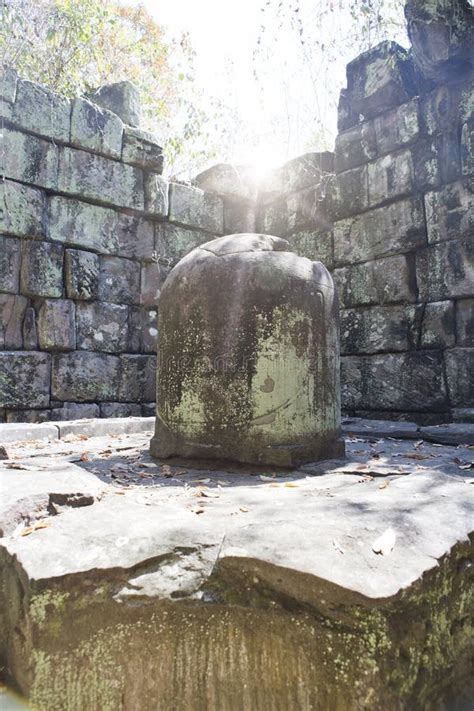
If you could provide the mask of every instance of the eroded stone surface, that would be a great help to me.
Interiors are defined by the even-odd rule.
[[[381,439],[369,444],[360,437],[347,440],[348,460],[314,464],[288,472],[225,470],[149,462],[146,435],[83,439],[7,447],[14,459],[0,462],[0,476],[10,492],[0,511],[3,590],[9,589],[9,607],[2,605],[1,650],[22,691],[39,707],[77,710],[85,707],[166,709],[173,705],[230,711],[240,705],[264,711],[270,703],[276,708],[317,709],[357,707],[363,700],[366,709],[394,709],[437,703],[453,692],[459,700],[469,672],[470,545],[472,488],[470,471],[462,467],[473,458],[466,447],[435,447],[427,443]],[[373,552],[374,543],[389,527],[396,533],[393,549],[383,556]],[[202,659],[208,659],[213,679],[201,686]],[[26,596],[19,616],[20,575]],[[67,625],[68,639],[58,632]]]

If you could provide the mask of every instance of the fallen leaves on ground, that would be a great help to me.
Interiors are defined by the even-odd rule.
[[[384,489],[388,487],[390,482],[388,479],[386,479],[380,484],[378,488],[380,489]]]
[[[27,536],[38,530],[46,528],[51,526],[51,522],[43,520],[42,520],[35,522],[33,525],[26,528],[21,532],[21,536]]]

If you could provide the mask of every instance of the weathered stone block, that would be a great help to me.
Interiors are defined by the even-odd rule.
[[[155,246],[155,226],[153,222],[144,218],[118,213],[118,223],[116,228],[117,246],[117,252],[119,256],[134,259],[152,259]]]
[[[75,305],[73,301],[52,299],[46,299],[42,304],[39,310],[38,319],[38,339],[41,350],[52,351],[61,351],[74,350],[76,346],[75,317]]]
[[[141,309],[141,350],[145,353],[152,354],[157,352],[158,339],[157,318],[157,313],[156,309]]]
[[[21,349],[23,346],[22,327],[25,311],[28,303],[26,298],[18,295],[8,294],[0,294],[0,349]]]
[[[376,143],[379,154],[383,154],[391,152],[403,147],[417,139],[420,133],[419,110],[419,100],[416,98],[383,115],[377,117],[374,121]]]
[[[64,421],[96,418],[100,417],[100,410],[98,405],[94,403],[82,403],[66,402],[60,407],[52,407],[50,419],[56,421]]]
[[[83,350],[99,351],[109,353],[118,353],[123,352],[127,349],[128,335],[128,306],[101,302],[88,303],[84,302],[76,304],[77,338],[77,348]]]
[[[141,353],[142,327],[142,308],[137,306],[130,306],[128,309],[128,334],[127,345],[124,350],[128,353]]]
[[[51,409],[45,409],[37,410],[31,409],[23,409],[19,410],[14,410],[6,413],[6,421],[9,423],[44,423],[51,420]],[[46,435],[50,439],[58,439],[53,434],[55,428],[52,427],[47,430],[43,430],[40,435],[36,435],[35,431],[31,430],[31,436],[35,438],[39,438],[43,439]],[[48,432],[51,432],[51,437],[49,437]],[[30,439],[30,437],[26,436],[26,440]],[[22,432],[22,437],[25,435]]]
[[[315,188],[308,188],[304,190],[290,194],[286,199],[287,211],[287,229],[288,233],[303,229],[312,227],[321,230],[327,230],[330,226],[327,216],[324,197],[321,193],[319,186]]]
[[[145,210],[156,217],[166,218],[168,214],[169,204],[168,192],[169,188],[169,183],[160,175],[152,173],[146,175],[144,184],[145,196]]]
[[[422,200],[409,198],[378,208],[369,211],[358,216],[339,221],[334,224],[334,257],[336,265],[365,261],[399,252],[409,251],[422,245],[426,242],[426,231]]]
[[[394,42],[386,41],[363,53],[347,65],[347,95],[354,114],[370,118],[384,112],[388,109],[404,103],[415,93],[413,81],[413,68],[407,51]]]
[[[140,95],[138,88],[131,81],[122,81],[102,86],[89,96],[93,102],[100,106],[111,111],[121,118],[124,123],[133,127],[138,127],[140,123],[141,110]]]
[[[368,166],[362,166],[338,174],[332,181],[328,181],[327,186],[327,202],[329,214],[336,219],[341,218],[355,214],[364,210],[369,206],[368,179]]]
[[[155,417],[156,409],[156,401],[155,401],[147,403],[143,403],[141,406],[141,411],[142,417]]]
[[[451,241],[430,246],[418,252],[416,258],[416,273],[420,299],[424,301],[435,301],[455,297],[468,297],[472,295],[472,286],[474,282],[474,242],[470,239],[463,241]]]
[[[50,240],[66,243],[74,246],[90,248],[100,253],[107,254],[116,253],[118,246],[118,213],[111,209],[89,204],[73,199],[57,196],[51,196],[48,200],[48,212],[47,235]]]
[[[464,299],[456,302],[456,344],[459,346],[470,347],[474,347],[474,298],[469,299]]]
[[[164,160],[163,149],[158,143],[158,139],[152,134],[146,131],[136,128],[125,126],[123,136],[122,161],[162,174]]]
[[[446,372],[450,402],[453,406],[462,407],[471,407],[474,400],[474,348],[457,348],[446,351],[445,355],[446,365]]]
[[[127,402],[145,402],[150,401],[155,397],[156,385],[156,357],[147,355],[123,355],[120,357],[121,369],[121,375],[118,399]]]
[[[342,399],[343,407],[348,410],[357,409],[422,412],[447,408],[447,396],[443,370],[443,354],[439,351],[396,353],[367,356],[344,356],[341,361]]]
[[[77,147],[87,149],[110,157],[121,158],[122,145],[123,123],[117,115],[92,103],[85,99],[77,98],[72,101],[71,126],[71,144]]]
[[[437,143],[430,140],[419,140],[411,149],[413,163],[414,177],[414,183],[418,190],[428,190],[439,185],[441,180],[440,163],[440,157]]]
[[[450,2],[427,2],[423,0],[409,0],[404,7],[408,33],[412,46],[413,55],[417,67],[425,79],[441,82],[456,77],[464,71],[468,72],[474,65],[472,53],[473,33],[472,6],[464,0],[454,0]]]
[[[20,282],[21,293],[27,296],[38,296],[58,298],[62,296],[63,290],[63,249],[61,245],[45,242],[27,240],[22,245],[22,258]]]
[[[38,338],[36,318],[36,313],[34,307],[29,306],[26,310],[23,322],[23,348],[26,350],[38,350]]]
[[[424,308],[421,331],[420,344],[422,348],[443,348],[453,346],[455,341],[455,322],[454,303],[451,301],[441,301],[426,304]]]
[[[337,113],[337,124],[338,132],[343,132],[358,123],[359,117],[352,109],[350,97],[347,88],[342,88],[339,97]]]
[[[239,166],[221,163],[213,166],[196,176],[193,182],[199,188],[207,192],[216,193],[225,199],[232,201],[247,201],[256,198],[257,186],[255,178],[248,166]]]
[[[3,121],[11,121],[13,114],[13,105],[0,97],[0,119],[3,125]]]
[[[328,269],[332,269],[333,265],[333,236],[331,232],[311,231],[302,231],[293,234],[287,238],[291,250],[300,256],[305,257],[313,261],[321,261]]]
[[[422,125],[425,132],[431,135],[435,135],[450,130],[459,123],[459,118],[461,95],[461,86],[458,84],[438,87],[420,97],[420,109]]]
[[[18,80],[13,116],[14,123],[23,128],[55,140],[67,143],[70,138],[70,101],[66,98],[30,81]]]
[[[376,136],[373,121],[368,121],[352,127],[348,130],[338,134],[335,144],[335,169],[337,173],[353,168],[368,162],[377,156],[377,151]]]
[[[125,304],[136,304],[140,303],[140,265],[138,262],[120,257],[116,257],[102,256],[100,260],[99,291],[99,299],[112,303]]]
[[[166,223],[156,225],[156,251],[159,257],[167,257],[173,262],[177,262],[190,251],[199,245],[209,241],[209,234],[196,230],[189,229],[179,226]]]
[[[4,180],[0,185],[0,231],[5,233],[23,237],[41,237],[45,235],[44,223],[44,195],[40,190],[10,181]]]
[[[116,402],[114,403],[102,403],[100,406],[100,417],[105,418],[128,417],[140,417],[142,408],[140,404]],[[96,418],[99,415],[95,415]]]
[[[410,194],[414,186],[414,169],[411,152],[407,149],[396,154],[384,156],[368,166],[368,188],[369,202],[370,206],[375,206],[388,200]]]
[[[447,186],[440,190],[427,193],[424,198],[427,225],[428,241],[432,243],[465,237],[474,233],[474,195],[466,189],[461,181]]]
[[[421,315],[421,307],[396,305],[394,306],[376,306],[372,308],[342,309],[340,313],[341,354],[373,353],[385,351],[392,352],[404,351],[417,346],[418,327]]]
[[[252,203],[235,203],[224,201],[224,230],[226,234],[232,234],[254,232],[256,231],[256,209]]]
[[[0,291],[14,293],[19,292],[19,281],[21,258],[21,240],[11,237],[5,237],[0,234]]]
[[[143,306],[156,306],[164,280],[165,276],[160,266],[157,262],[152,262],[141,266],[141,296],[140,301]]]
[[[143,179],[143,173],[139,168],[121,163],[107,158],[83,151],[66,147],[61,149],[59,164],[60,168],[58,185],[61,192],[69,193],[82,198],[98,201],[116,206],[140,210],[144,210]]]
[[[44,353],[40,353],[16,351],[2,351],[0,355],[0,407],[22,408],[35,407],[44,407],[49,404],[50,390],[51,355]]]
[[[6,102],[11,104],[14,103],[16,94],[18,79],[18,73],[12,68],[3,66],[0,72],[0,98]]]
[[[65,282],[68,299],[91,300],[98,298],[100,262],[99,257],[93,253],[80,250],[67,249],[65,252]]]
[[[406,255],[398,255],[335,270],[333,276],[340,299],[341,306],[348,307],[362,305],[374,305],[388,303],[415,302],[415,290],[413,270],[411,261]]]
[[[261,204],[273,201],[276,197],[290,194],[320,183],[323,175],[334,172],[334,154],[330,152],[310,152],[291,160],[273,171],[265,178],[261,182],[258,188],[258,199]]]
[[[3,174],[7,178],[53,190],[57,189],[58,181],[59,149],[55,144],[28,134],[6,128],[3,128]]]
[[[120,360],[117,356],[99,353],[74,351],[76,352],[56,354],[52,356],[52,377],[51,390],[52,398],[62,401],[75,401],[79,402],[96,401],[117,401],[120,376]]]
[[[169,194],[169,217],[170,221],[197,228],[216,234],[223,234],[223,200],[218,196],[210,193],[206,193],[200,189],[171,182]]]
[[[469,177],[474,176],[474,119],[472,122],[464,124],[462,128],[461,137],[460,155],[462,176]],[[471,186],[471,190],[474,190]]]
[[[260,207],[257,213],[257,232],[282,237],[288,233],[288,212],[286,198],[280,198],[274,202]]]

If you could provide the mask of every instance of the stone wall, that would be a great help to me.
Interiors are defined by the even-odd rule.
[[[162,177],[163,153],[154,136],[124,123],[118,114],[80,98],[70,101],[16,75],[12,70],[4,70],[0,76],[0,309],[0,421],[35,421],[84,417],[154,414],[156,332],[156,299],[170,264],[195,245],[223,232],[223,200],[186,185],[168,184]],[[131,85],[125,83],[96,96],[132,123],[134,96],[130,97]]]

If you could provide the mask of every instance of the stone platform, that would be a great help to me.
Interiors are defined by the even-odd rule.
[[[415,425],[410,434],[403,423],[370,423],[358,420],[347,423],[347,459],[307,465],[292,471],[152,461],[147,453],[153,422],[129,433],[81,423],[51,439],[5,443],[0,451],[1,531],[0,647],[6,673],[37,708],[51,711],[163,709],[250,710],[455,709],[472,708],[473,690],[468,688],[472,672],[472,533],[474,526],[473,447],[429,442]]]

